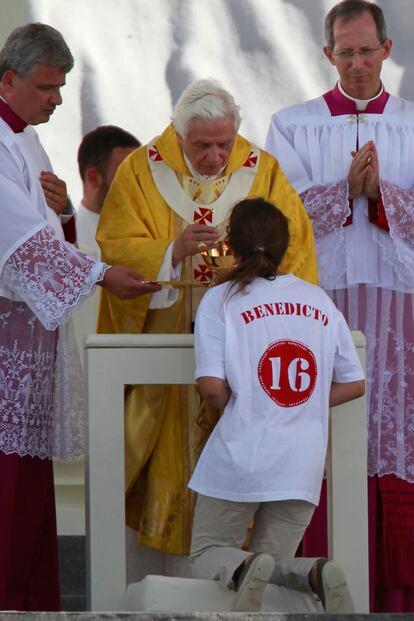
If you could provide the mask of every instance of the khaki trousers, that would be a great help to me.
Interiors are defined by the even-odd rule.
[[[193,577],[218,580],[226,587],[232,587],[232,577],[235,570],[251,553],[268,553],[277,560],[270,583],[307,593],[313,597],[309,584],[308,575],[316,559],[294,557],[305,530],[310,521],[315,507],[309,502],[298,500],[276,501],[257,503],[228,501],[209,497],[199,494],[195,510],[190,557]],[[246,537],[249,525],[254,518],[254,523],[247,552],[241,549]]]

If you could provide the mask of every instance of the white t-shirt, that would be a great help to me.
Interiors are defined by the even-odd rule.
[[[283,275],[271,281],[258,277],[249,287],[248,292],[234,294],[227,283],[213,288],[205,294],[197,314],[195,334],[196,377],[209,376],[226,379],[233,393],[201,455],[189,484],[190,488],[204,495],[228,500],[254,502],[291,499],[302,499],[317,505],[323,476],[328,436],[328,406],[331,381],[348,382],[363,379],[364,375],[350,332],[342,315],[322,289],[290,275]]]
[[[100,214],[87,209],[82,203],[80,203],[77,210],[76,221],[76,226],[77,242],[80,249],[98,259],[99,259],[101,254],[99,246],[95,238],[100,215]]]

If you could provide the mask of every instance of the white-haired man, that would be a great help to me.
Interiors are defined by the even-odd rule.
[[[260,196],[276,203],[289,219],[291,240],[283,268],[312,282],[316,282],[316,264],[312,229],[307,215],[297,195],[287,181],[276,160],[237,133],[240,123],[239,109],[232,96],[213,80],[202,80],[190,85],[182,94],[174,110],[172,122],[162,134],[136,151],[120,165],[103,207],[97,237],[104,260],[116,260],[143,271],[154,280],[189,279],[204,284],[211,282],[211,273],[200,255],[200,249],[213,247],[220,235],[219,229],[234,204],[242,198]],[[211,424],[210,416],[200,403],[195,389],[176,386],[145,386],[128,389],[126,399],[126,458],[127,524],[139,531],[140,543],[176,554],[188,552],[191,537],[192,497],[186,486]],[[165,289],[156,296],[144,296],[140,302],[119,303],[112,295],[103,294],[97,331],[108,333],[190,333],[195,309],[202,288],[187,288],[179,293]]]

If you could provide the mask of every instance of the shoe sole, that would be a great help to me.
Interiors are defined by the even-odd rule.
[[[322,568],[321,576],[325,601],[325,612],[330,613],[354,613],[354,606],[344,573],[339,565],[333,561],[329,561]]]
[[[256,612],[261,610],[263,592],[271,577],[274,569],[275,563],[274,559],[268,554],[261,554],[250,565],[242,579],[240,588],[236,593],[233,603],[232,611],[243,612]]]

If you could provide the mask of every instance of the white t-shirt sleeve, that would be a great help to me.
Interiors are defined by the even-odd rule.
[[[202,300],[197,313],[195,323],[195,378],[208,376],[222,379],[226,379],[225,368],[225,327],[222,295],[217,295],[221,291],[214,289],[206,293]]]
[[[334,359],[333,381],[340,383],[344,383],[361,380],[365,377],[353,340],[352,335],[346,322],[342,314],[338,311],[336,330],[336,349]]]

